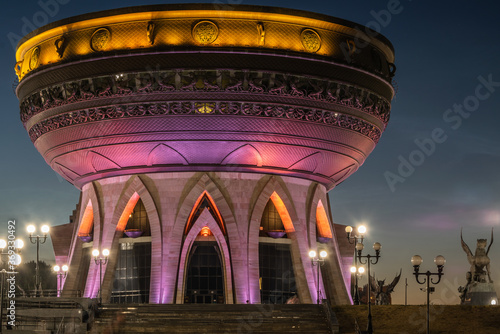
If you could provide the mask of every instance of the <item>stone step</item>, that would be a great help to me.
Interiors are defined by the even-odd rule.
[[[322,307],[317,305],[104,305],[100,310],[99,315],[95,318],[92,333],[99,333],[114,325],[120,325],[119,333],[248,333],[297,333],[320,334],[331,333]]]

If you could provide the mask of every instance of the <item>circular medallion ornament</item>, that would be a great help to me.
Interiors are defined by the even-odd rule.
[[[111,37],[110,31],[108,29],[104,28],[100,28],[94,32],[91,38],[91,46],[92,50],[97,52],[102,51],[104,50],[109,41]]]
[[[321,39],[318,33],[315,31],[311,29],[304,29],[301,34],[301,37],[302,43],[306,51],[311,52],[313,53],[318,51],[320,49],[321,45]]]
[[[217,39],[218,35],[218,28],[216,24],[210,21],[201,21],[194,26],[193,31],[193,37],[195,41],[201,44],[211,44]]]
[[[38,46],[34,48],[31,54],[30,60],[29,64],[30,70],[33,70],[38,66],[39,62],[40,50],[40,46],[39,48]]]

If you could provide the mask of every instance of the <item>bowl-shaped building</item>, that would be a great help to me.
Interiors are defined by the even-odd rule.
[[[52,236],[57,263],[70,265],[68,277],[62,282],[63,294],[80,289],[86,297],[96,297],[101,287],[104,301],[119,302],[179,303],[282,303],[296,295],[302,303],[316,302],[318,287],[322,298],[327,297],[335,304],[350,303],[350,272],[353,250],[347,242],[342,226],[333,223],[329,210],[327,192],[355,172],[375,147],[388,122],[393,89],[394,53],[391,44],[380,34],[347,21],[315,13],[271,7],[190,4],[133,7],[81,15],[49,24],[25,36],[18,44],[15,69],[20,81],[16,91],[20,101],[21,119],[33,143],[50,167],[83,192],[71,223],[53,228]],[[329,253],[319,281],[307,252],[324,248]],[[101,275],[90,253],[93,248],[112,251]]]

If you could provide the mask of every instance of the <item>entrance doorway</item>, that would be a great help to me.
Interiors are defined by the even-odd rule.
[[[199,242],[194,243],[190,253],[188,265],[187,276],[186,291],[183,303],[209,304],[218,303],[222,304],[225,302],[224,293],[224,278],[220,250],[216,242]]]

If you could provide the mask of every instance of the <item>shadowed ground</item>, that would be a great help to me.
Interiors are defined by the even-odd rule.
[[[435,334],[440,333],[450,333],[457,334],[462,333],[479,334],[500,333],[500,307],[490,306],[431,305],[430,314],[430,325],[431,333]],[[386,334],[398,333],[403,334],[426,333],[426,305],[417,306],[389,305],[387,306],[372,306],[373,328],[375,333]],[[354,333],[355,323],[356,318],[362,331],[366,329],[367,321],[368,307],[364,306],[334,306],[333,309],[339,321],[341,333]]]

